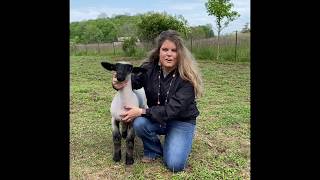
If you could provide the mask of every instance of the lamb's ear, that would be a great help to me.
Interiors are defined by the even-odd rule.
[[[106,69],[110,71],[114,70],[115,71],[116,70],[115,65],[107,62],[101,62],[101,65]]]
[[[143,73],[147,72],[147,69],[139,67],[133,67],[132,73],[139,73],[139,72]]]

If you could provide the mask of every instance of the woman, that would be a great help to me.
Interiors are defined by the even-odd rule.
[[[141,67],[147,69],[147,72],[132,76],[132,85],[133,89],[137,89],[144,87],[147,99],[149,109],[143,109],[135,107],[125,107],[128,111],[122,113],[123,121],[128,122],[133,121],[133,127],[137,136],[141,138],[144,148],[144,156],[141,162],[151,162],[157,158],[162,156],[165,164],[170,171],[177,172],[183,170],[186,166],[188,157],[192,147],[192,143],[196,122],[196,118],[199,114],[196,104],[195,98],[199,98],[202,93],[202,81],[195,61],[188,49],[184,46],[183,41],[177,32],[172,30],[162,31],[157,39],[157,46],[151,53],[148,59],[144,61]],[[112,86],[116,89],[122,89],[125,83],[118,83],[114,75]],[[165,135],[165,139],[163,147],[157,135]]]

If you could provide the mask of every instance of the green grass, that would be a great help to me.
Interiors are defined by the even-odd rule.
[[[241,45],[243,46],[238,46],[236,52],[234,46],[221,46],[220,49],[220,61],[246,62],[250,62],[250,47],[246,45]],[[213,47],[203,47],[193,48],[192,51],[193,55],[197,58],[195,59],[208,60],[215,60],[217,57],[217,47],[215,46],[211,46]]]
[[[71,93],[70,104],[70,179],[250,179],[250,64],[242,62],[235,63],[231,62],[213,62],[209,60],[200,60],[199,65],[204,78],[205,94],[198,102],[200,114],[197,120],[197,127],[192,149],[189,159],[189,166],[184,172],[172,173],[165,168],[160,159],[150,164],[144,164],[140,162],[143,152],[141,139],[135,138],[135,163],[131,166],[125,166],[123,159],[118,164],[112,161],[112,152],[113,148],[109,107],[113,96],[116,92],[111,88],[111,73],[103,69],[100,64],[102,59],[106,59],[112,62],[122,59],[118,57],[92,56],[71,56],[70,61],[71,65],[70,88]],[[131,61],[135,66],[140,63],[141,59]],[[123,156],[124,157],[125,144],[122,140]]]

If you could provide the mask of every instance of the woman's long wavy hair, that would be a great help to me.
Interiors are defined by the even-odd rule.
[[[167,40],[171,41],[175,43],[177,49],[178,71],[179,74],[182,79],[191,82],[194,88],[196,98],[200,98],[202,96],[203,92],[203,88],[202,79],[197,63],[194,58],[190,52],[185,46],[183,40],[177,32],[173,30],[168,30],[160,33],[160,34],[156,39],[156,48],[152,49],[150,53],[149,58],[144,60],[143,64],[146,63],[153,62],[158,63],[159,59],[160,49],[165,40]]]

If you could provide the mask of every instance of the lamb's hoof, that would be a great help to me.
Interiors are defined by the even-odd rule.
[[[113,158],[113,159],[115,162],[119,162],[121,159],[121,152],[117,153],[114,153]]]
[[[135,162],[134,161],[133,157],[126,157],[126,161],[125,164],[127,165],[131,165]]]

